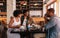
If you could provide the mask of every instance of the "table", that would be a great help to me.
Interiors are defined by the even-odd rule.
[[[40,30],[35,30],[31,31],[15,31],[17,32],[11,31],[11,33],[16,33],[20,34],[21,38],[34,38],[34,36],[33,35],[37,33],[45,33],[45,31],[43,32]]]

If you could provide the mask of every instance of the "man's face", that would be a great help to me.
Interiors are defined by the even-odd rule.
[[[46,13],[48,17],[52,17],[51,16],[52,13],[48,11],[46,12],[48,13]]]

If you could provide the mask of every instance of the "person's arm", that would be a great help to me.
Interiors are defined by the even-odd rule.
[[[47,3],[46,5],[45,3],[46,11],[47,13],[48,6],[49,6],[58,0],[49,0]]]
[[[15,18],[11,18],[9,23],[8,26],[10,28],[19,28],[20,26],[21,25],[13,26],[12,25],[14,21],[13,19]]]
[[[57,20],[53,19],[52,20],[48,22],[45,26],[45,28],[46,30],[51,28],[55,26],[56,25],[56,21]]]
[[[49,0],[46,5],[46,7],[47,7],[57,1],[58,0]]]

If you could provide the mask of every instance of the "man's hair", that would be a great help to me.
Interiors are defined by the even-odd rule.
[[[55,10],[52,8],[48,9],[47,12],[48,10],[50,14],[51,11],[53,14]]]
[[[23,10],[23,14],[24,14],[30,10]]]

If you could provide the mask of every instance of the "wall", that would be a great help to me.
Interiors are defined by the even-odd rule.
[[[57,0],[56,3],[56,13],[59,18],[60,16],[60,0]]]
[[[58,0],[59,2],[59,18],[60,16],[60,0]]]
[[[11,16],[13,16],[13,12],[16,8],[16,3],[15,5],[16,1],[14,0],[7,0],[7,24],[8,24]]]

